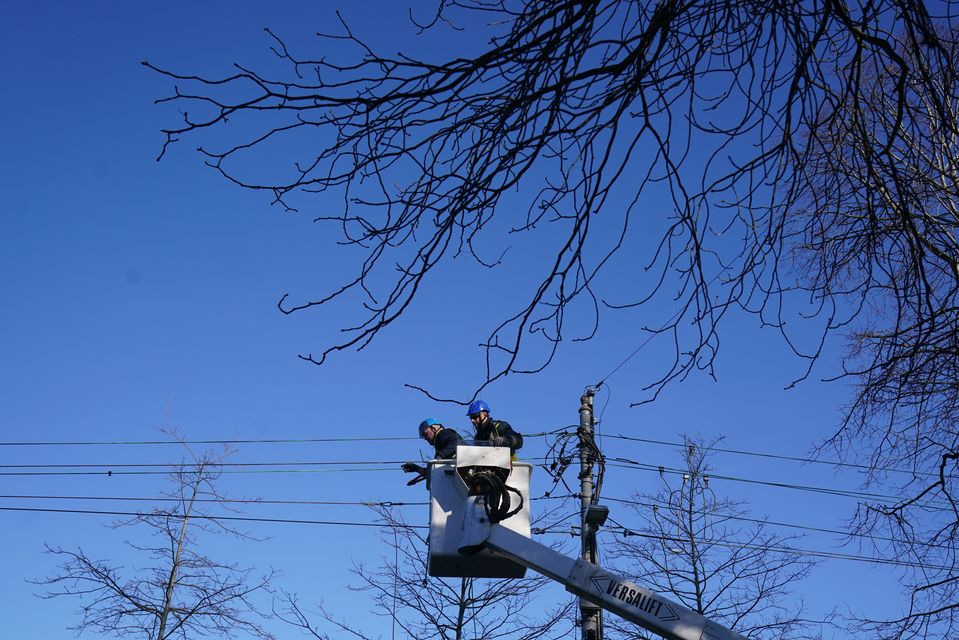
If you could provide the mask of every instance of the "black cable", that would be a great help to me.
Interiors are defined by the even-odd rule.
[[[938,478],[938,473],[926,472],[880,466],[874,467],[867,465],[843,462],[835,460],[824,460],[780,454],[710,446],[703,448],[707,451],[773,459],[804,463],[827,465],[837,467],[851,468],[863,471],[884,471],[909,474],[917,476]],[[681,448],[685,446],[683,443],[636,437],[619,434],[615,435],[607,434],[605,437],[648,444]]]
[[[231,467],[235,469],[220,469],[217,473],[226,474],[313,473],[366,472],[395,471],[400,461],[326,461],[306,462],[278,462],[218,463],[214,465],[204,465],[173,463],[121,463],[116,465],[93,463],[58,463],[0,465],[0,468],[29,469],[104,469],[100,471],[0,471],[0,476],[12,477],[23,476],[75,476],[92,475],[96,476],[145,475],[167,475],[180,472],[189,473],[202,466],[211,467]],[[362,468],[330,468],[318,469],[313,468],[259,469],[236,469],[236,467],[288,467],[314,467],[332,465],[355,465]],[[127,470],[130,469],[148,469],[161,467],[166,470]],[[525,459],[534,462],[546,459],[532,457]],[[372,465],[392,465],[378,468]]]
[[[430,502],[378,501],[336,501],[302,500],[259,499],[216,498],[195,498],[194,502],[207,503],[288,505],[331,506],[359,506],[370,507],[375,506],[390,507],[427,506]],[[0,495],[0,499],[53,500],[119,501],[124,502],[182,502],[180,498],[164,497],[118,496],[88,496],[66,495]]]
[[[876,500],[897,502],[903,499],[901,497],[874,493],[814,486],[737,477],[713,473],[709,473],[709,478],[718,479],[794,490],[867,500]],[[639,470],[680,475],[689,472],[685,470],[652,465],[624,458],[607,458],[613,462],[610,466],[621,468],[631,468]]]
[[[697,544],[706,544],[727,547],[727,548],[791,554],[829,559],[845,560],[918,569],[927,569],[951,572],[955,570],[955,566],[941,566],[893,559],[875,558],[859,555],[782,546],[759,545],[708,539],[696,539]],[[681,543],[689,541],[679,537],[665,535],[656,532],[633,530],[609,518],[619,529],[605,527],[606,531],[618,533],[625,536],[635,536],[668,542]]]
[[[647,339],[643,342],[618,365],[615,367],[600,380],[595,386],[595,388],[599,388],[614,374],[627,363],[655,337],[658,333],[651,332]],[[679,314],[675,314],[670,322],[675,320]]]
[[[117,464],[105,463],[74,463],[0,464],[0,469],[35,469],[100,468],[166,468],[181,469],[187,472],[201,468],[212,469],[231,467],[252,467],[275,466],[281,467],[298,466],[326,466],[339,464],[360,466],[367,465],[381,465],[385,464],[398,465],[404,461],[383,460],[385,461],[319,461],[239,462],[233,463],[221,462],[204,464],[190,463],[121,463]]]
[[[770,481],[711,473],[711,478],[778,488],[866,500],[897,502],[903,498],[897,496],[816,486]],[[144,475],[168,475],[171,471],[132,471],[105,469],[101,471],[24,471],[6,472],[0,471],[0,476],[99,476]],[[295,469],[271,469],[223,470],[223,474],[319,473],[395,471],[394,466],[378,468]],[[685,470],[651,465],[626,458],[606,458],[611,466],[679,475]],[[553,463],[553,468],[544,467],[554,479],[554,488],[562,477],[562,473],[573,460],[573,456],[560,451],[552,453],[554,457],[566,464]],[[229,463],[239,467],[265,465],[292,464],[323,466],[334,464],[348,464],[367,465],[382,464],[378,461],[361,462],[353,461],[338,462],[292,463]],[[67,464],[63,465],[45,464],[35,466],[41,468],[82,468],[97,467],[101,465]],[[940,504],[934,501],[929,501],[921,505],[937,509],[945,508],[945,503]],[[34,467],[34,465],[0,465],[17,468]],[[126,465],[133,467],[162,465]],[[566,489],[569,494],[575,494],[567,485]],[[543,497],[550,497],[550,491]]]
[[[288,444],[348,442],[389,441],[418,440],[420,438],[414,437],[396,436],[398,437],[358,437],[312,438],[240,439],[182,440],[104,441],[0,441],[0,446],[26,447],[37,446],[129,446],[152,445],[206,445],[229,444]]]
[[[468,487],[470,495],[484,495],[484,508],[490,523],[494,524],[502,521],[518,513],[524,505],[523,497],[519,490],[507,485],[505,479],[496,474],[485,471],[479,471],[470,477]],[[517,505],[512,510],[509,493],[514,493],[519,499]]]
[[[108,469],[104,471],[49,471],[27,472],[0,472],[0,476],[109,476],[139,476],[162,475],[166,476],[177,472],[172,470],[156,471],[115,471]],[[274,469],[252,470],[222,470],[217,473],[224,474],[282,474],[305,473],[331,473],[383,471],[396,471],[395,466],[379,468],[350,468],[328,469]]]
[[[394,524],[378,523],[280,518],[268,518],[233,516],[221,516],[195,515],[188,516],[192,519],[270,523],[323,525],[336,526],[348,526],[386,528],[394,528]],[[136,516],[150,515],[136,512],[45,508],[0,506],[0,511],[13,512],[30,512],[85,515]],[[428,525],[414,525],[404,524],[395,526],[408,529],[429,529]],[[548,529],[539,529],[534,533],[555,533]],[[173,518],[185,517],[176,514],[163,514]]]
[[[212,469],[230,467],[297,466],[307,466],[352,465],[360,466],[369,465],[401,465],[404,460],[380,460],[368,461],[346,460],[336,460],[334,461],[286,461],[264,462],[221,462],[200,464],[184,462],[144,463],[34,463],[0,464],[0,469],[57,469],[80,468],[166,468],[181,469],[188,472],[200,468]],[[534,457],[525,457],[524,460],[533,463],[544,461],[545,457]]]
[[[486,511],[491,523],[498,523],[516,514],[522,509],[524,502],[521,492],[514,488],[505,484],[501,485],[506,489],[492,495],[494,496],[487,499],[486,506]],[[510,510],[511,502],[509,496],[510,491],[518,497],[518,501],[515,508]]]
[[[312,520],[276,518],[269,518],[234,516],[216,516],[192,514],[188,518],[193,519],[220,521],[263,522],[272,523],[303,524],[392,528],[389,524],[340,521]],[[151,515],[135,512],[91,510],[40,508],[15,507],[0,506],[0,511],[58,513],[103,515],[122,516],[138,516]],[[430,529],[425,525],[403,525],[404,528],[421,529]],[[163,514],[165,517],[180,518],[187,517],[177,514]]]
[[[628,356],[601,379],[595,386],[597,389],[604,385],[607,380],[634,357],[657,336],[660,332],[647,329],[650,333],[648,337],[632,352]],[[681,307],[670,319],[666,321],[666,325],[676,322],[687,310],[685,307]],[[707,288],[722,275],[722,271],[713,276],[706,284]],[[635,403],[629,406],[636,406]],[[630,307],[636,305],[626,305]]]
[[[709,540],[701,540],[701,542],[732,548],[759,550],[819,557],[826,559],[840,559],[898,566],[951,571],[950,567],[923,564],[905,561],[871,558],[864,556],[780,546],[756,545]],[[288,518],[266,518],[235,516],[190,515],[192,519],[293,524],[307,524],[337,526],[352,526],[386,528],[392,528],[389,524],[341,521],[292,519]],[[30,512],[95,515],[130,516],[141,516],[145,514],[134,512],[114,511],[0,506],[0,511],[15,512]],[[620,529],[618,533],[627,536],[635,536],[673,542],[682,542],[680,538],[655,533],[632,530],[611,519]],[[403,525],[405,529],[430,529],[425,525]],[[538,529],[536,533],[553,533],[548,529]],[[165,514],[172,518],[183,517],[176,514]],[[607,526],[606,531],[614,531]]]
[[[858,538],[883,542],[890,542],[907,545],[907,541],[890,537],[859,533],[792,523],[783,522],[759,518],[754,518],[724,513],[719,516],[725,520],[732,520],[779,527],[788,528],[817,533],[826,533],[841,537]],[[658,503],[637,501],[626,499],[610,497],[605,497],[604,501],[620,503],[631,506],[638,506],[654,508],[671,506],[668,502],[658,501]],[[933,545],[924,543],[920,545],[929,548],[935,548],[952,549],[946,545]],[[692,512],[698,515],[715,513],[707,509],[703,509]]]
[[[366,437],[303,438],[246,439],[173,440],[111,441],[107,440],[99,441],[0,441],[0,447],[79,446],[128,446],[181,445],[279,444],[337,443],[383,441],[419,441],[420,437],[406,436],[386,437],[376,436]],[[565,429],[565,427],[556,430],[533,433],[523,434],[527,438],[544,437]]]
[[[244,504],[320,505],[325,506],[377,506],[390,507],[427,506],[430,502],[390,501],[334,501],[312,500],[286,500],[276,499],[196,498],[196,502],[214,502]],[[128,496],[92,496],[62,495],[13,494],[9,495],[0,495],[0,499],[51,500],[127,501],[132,502],[182,502],[179,498],[164,497]],[[541,496],[529,498],[532,501],[566,499],[572,496]],[[570,517],[579,514],[570,514]]]

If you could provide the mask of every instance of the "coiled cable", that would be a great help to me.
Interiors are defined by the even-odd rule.
[[[482,471],[473,475],[470,479],[469,491],[471,495],[483,495],[485,511],[490,523],[494,524],[513,516],[523,508],[524,500],[520,491],[513,487],[508,486],[504,480],[495,474]],[[518,496],[518,502],[514,508],[510,508],[512,502],[509,495],[510,491]]]

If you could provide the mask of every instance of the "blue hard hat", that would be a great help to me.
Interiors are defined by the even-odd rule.
[[[424,437],[425,431],[427,427],[435,426],[440,424],[440,422],[432,418],[427,418],[420,423],[418,429],[419,437]]]
[[[467,415],[470,416],[476,415],[482,411],[489,413],[490,409],[486,402],[482,400],[474,400],[468,407]]]

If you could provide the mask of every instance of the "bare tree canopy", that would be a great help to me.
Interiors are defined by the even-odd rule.
[[[617,562],[626,564],[629,574],[656,591],[672,596],[687,607],[754,640],[819,638],[822,627],[803,610],[803,602],[789,597],[797,582],[807,575],[814,565],[813,560],[785,551],[796,538],[776,536],[759,523],[747,531],[736,520],[745,513],[742,505],[717,495],[710,486],[708,450],[717,443],[686,438],[681,477],[671,482],[664,476],[661,490],[651,495],[635,494],[633,508],[644,528],[616,542],[612,555]],[[649,638],[649,634],[638,627],[612,620],[609,624],[624,638]]]
[[[226,638],[273,638],[261,625],[256,596],[269,589],[273,571],[258,576],[235,563],[216,560],[202,553],[201,537],[205,533],[227,533],[242,537],[243,533],[227,528],[210,517],[201,505],[220,504],[221,496],[216,486],[221,470],[219,457],[204,455],[178,467],[170,476],[175,488],[167,497],[175,500],[174,506],[145,512],[113,526],[118,529],[133,528],[146,543],[126,541],[126,545],[142,558],[132,568],[94,558],[82,549],[70,550],[48,545],[48,551],[63,561],[53,574],[35,583],[48,589],[40,596],[47,598],[70,596],[80,600],[82,618],[73,628],[78,634],[89,631],[105,636],[146,640],[169,640],[211,636]]]
[[[424,39],[464,23],[483,22],[490,40],[480,50],[429,57],[381,54],[343,24],[339,34],[322,35],[312,56],[269,32],[274,58],[264,71],[243,63],[221,76],[203,77],[149,65],[175,81],[175,93],[158,101],[178,106],[184,121],[167,129],[163,153],[177,140],[196,139],[209,165],[239,186],[269,192],[277,204],[298,208],[316,191],[342,195],[343,209],[318,215],[364,256],[358,271],[312,300],[280,300],[281,311],[293,314],[346,298],[361,311],[344,339],[305,359],[321,364],[333,352],[364,346],[409,309],[431,274],[454,256],[467,255],[494,269],[508,237],[534,237],[550,250],[522,304],[491,321],[482,387],[509,373],[532,373],[548,365],[564,338],[594,336],[603,314],[668,301],[674,314],[645,328],[675,344],[674,357],[636,399],[653,400],[665,384],[700,369],[710,373],[719,348],[720,324],[729,310],[746,310],[778,330],[811,369],[831,332],[844,334],[852,348],[839,375],[858,384],[845,419],[830,444],[874,468],[873,481],[894,483],[911,501],[865,510],[861,526],[897,528],[911,551],[942,569],[912,577],[913,608],[895,627],[898,637],[947,637],[959,634],[956,550],[959,510],[953,501],[959,433],[959,277],[957,143],[957,33],[954,3],[889,0],[782,2],[727,0],[636,2],[628,0],[451,0],[439,2],[434,16],[421,26]],[[646,266],[622,277],[618,254],[644,256]],[[822,340],[803,342],[786,321],[815,327]],[[333,44],[355,46],[355,57],[335,61],[328,56]],[[585,316],[593,321],[569,327],[570,318]],[[277,174],[277,156],[290,160]],[[929,513],[929,499],[945,510]]]
[[[709,368],[718,347],[717,323],[731,306],[745,307],[781,327],[781,293],[797,285],[779,265],[786,249],[810,250],[808,288],[832,329],[850,322],[835,311],[836,298],[879,289],[889,278],[867,257],[851,266],[861,282],[848,282],[825,241],[871,232],[904,266],[913,253],[923,271],[955,274],[956,252],[947,232],[924,236],[939,246],[920,251],[925,209],[907,212],[908,225],[851,216],[848,208],[820,202],[823,139],[848,120],[845,108],[863,109],[873,91],[864,78],[879,72],[894,90],[890,129],[851,128],[859,143],[847,147],[876,170],[900,165],[901,140],[923,139],[927,122],[954,123],[947,100],[916,101],[916,95],[939,96],[953,69],[947,43],[922,2],[887,0],[850,6],[844,2],[784,3],[711,1],[643,3],[614,0],[582,2],[468,0],[440,3],[432,28],[478,11],[489,23],[490,47],[473,56],[435,61],[382,55],[350,33],[320,37],[319,57],[302,57],[273,35],[273,50],[284,65],[270,75],[239,63],[232,75],[206,78],[163,71],[178,82],[176,93],[159,101],[176,103],[185,122],[166,131],[167,143],[221,129],[219,139],[199,148],[214,168],[239,185],[272,193],[277,202],[292,207],[298,194],[334,190],[344,195],[343,212],[317,218],[340,225],[343,241],[359,246],[367,257],[358,273],[321,298],[279,303],[287,314],[320,305],[360,289],[367,314],[342,341],[307,359],[322,362],[333,351],[365,345],[406,310],[429,273],[447,256],[469,253],[492,267],[498,260],[479,245],[499,246],[492,233],[537,231],[548,222],[558,228],[554,256],[524,307],[494,328],[489,337],[487,381],[508,373],[540,371],[563,337],[564,311],[577,301],[599,310],[642,304],[658,291],[676,298],[676,314],[658,330],[676,337],[676,360],[653,388],[696,367]],[[623,247],[648,196],[665,230],[633,292],[618,290],[616,300],[601,306],[594,290],[610,258]],[[287,173],[266,181],[256,159],[285,149],[291,156]],[[336,63],[325,56],[323,40],[345,40],[357,47],[357,58]],[[521,187],[530,194],[525,217],[497,208],[507,194]],[[596,225],[619,230],[612,245],[590,244]],[[539,340],[549,347],[524,358],[523,344]]]
[[[368,593],[373,602],[373,614],[389,618],[405,638],[439,638],[443,640],[463,640],[467,638],[511,638],[523,640],[563,638],[569,636],[571,602],[551,608],[534,607],[535,598],[550,581],[541,575],[517,579],[432,578],[427,575],[426,540],[389,508],[376,508],[378,515],[388,528],[382,537],[383,547],[394,555],[382,557],[382,564],[375,568],[359,565],[353,570],[360,583],[352,589]],[[346,636],[367,640],[373,640],[355,621],[341,619],[320,606],[320,622],[313,621],[294,595],[287,594],[277,616],[320,640]]]

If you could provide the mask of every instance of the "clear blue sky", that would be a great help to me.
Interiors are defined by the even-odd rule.
[[[350,435],[412,436],[416,423],[429,414],[466,431],[462,410],[433,404],[403,383],[427,385],[442,395],[468,397],[482,373],[479,343],[500,309],[498,284],[538,266],[516,252],[495,276],[462,261],[425,291],[422,302],[364,352],[338,355],[322,368],[298,360],[295,354],[321,350],[344,320],[327,311],[284,317],[274,305],[286,291],[306,296],[327,291],[352,260],[310,214],[286,215],[261,196],[234,188],[203,167],[190,142],[180,144],[160,163],[154,162],[172,113],[151,103],[168,92],[171,83],[140,66],[142,59],[180,71],[226,71],[233,60],[256,62],[268,56],[265,25],[306,46],[311,32],[334,29],[334,3],[184,2],[10,2],[6,7],[0,40],[3,66],[0,233],[0,441],[157,439],[159,426],[174,426],[187,438],[303,438]],[[604,432],[675,442],[680,434],[725,435],[728,447],[801,456],[836,424],[846,388],[809,381],[788,392],[782,389],[802,371],[774,334],[743,317],[726,327],[716,382],[695,376],[647,407],[628,408],[663,351],[653,344],[616,372],[596,400]],[[77,602],[39,600],[27,580],[50,572],[53,560],[41,554],[44,541],[129,563],[106,516],[0,512],[4,549],[0,588],[5,638],[69,638]],[[369,618],[366,596],[345,591],[352,562],[375,563],[384,551],[373,531],[354,526],[250,525],[269,542],[239,549],[247,564],[282,570],[277,584],[313,603],[322,600],[353,621],[367,618],[369,632],[389,634],[387,622]],[[425,492],[407,488],[395,461],[419,458],[423,447],[413,439],[371,445],[243,446],[234,461],[381,461],[366,472],[239,475],[226,479],[228,493],[277,499],[422,501]],[[603,378],[644,340],[636,314],[606,320],[596,341],[565,346],[550,369],[533,377],[508,377],[484,394],[496,414],[528,434],[576,423],[581,390]],[[798,589],[814,612],[845,607],[884,616],[899,607],[892,569],[831,559]],[[815,527],[838,528],[856,505],[852,499],[729,481],[715,483],[716,492],[749,502],[755,515]],[[2,495],[147,496],[161,490],[164,481],[155,476],[0,476]],[[168,462],[179,458],[176,447],[0,447],[0,464]],[[722,454],[712,461],[718,474],[768,481],[856,489],[858,478],[830,468]],[[413,36],[400,3],[343,3],[343,14],[361,35],[393,51]],[[368,522],[373,516],[361,507],[256,506],[250,516]],[[605,439],[605,453],[668,467],[680,461],[669,447]],[[619,497],[656,488],[656,474],[614,468],[607,474],[606,496]],[[115,503],[0,498],[0,506],[118,509]],[[487,291],[493,309],[484,316],[466,304],[473,290]],[[809,549],[840,550],[834,537],[815,535],[801,543]],[[526,456],[542,456],[545,439],[531,437]],[[628,512],[612,505],[614,518],[629,524]],[[406,511],[411,520],[427,518],[423,507]],[[238,549],[225,543],[211,554]],[[567,598],[560,589],[546,597]]]

